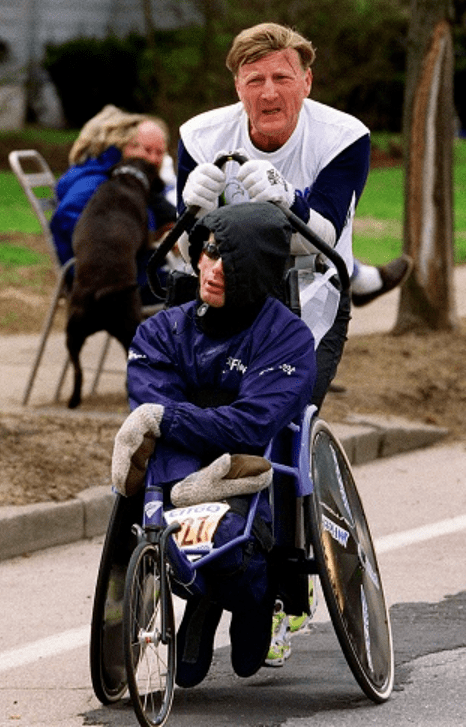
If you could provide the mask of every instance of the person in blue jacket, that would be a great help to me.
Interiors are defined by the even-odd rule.
[[[126,496],[140,487],[148,466],[151,480],[164,488],[167,506],[193,473],[210,471],[227,454],[261,456],[271,438],[302,413],[311,398],[316,374],[314,340],[310,329],[278,299],[288,256],[292,229],[284,213],[272,203],[250,203],[216,209],[197,222],[190,235],[190,257],[200,279],[197,300],[160,312],[140,325],[130,348],[128,363],[128,392],[132,411],[116,436],[112,467],[113,485]],[[265,587],[260,603],[233,612],[231,624],[232,664],[236,673],[244,677],[255,673],[264,663],[270,645],[272,617],[276,594],[272,585]],[[197,624],[197,612],[204,602],[193,596],[188,602],[178,636],[177,684],[186,688],[203,680],[211,664],[214,635],[223,610],[217,603],[206,604],[198,660],[184,660],[184,647],[191,625]],[[191,488],[197,492],[195,502],[223,499],[217,479],[204,484],[195,478]],[[272,521],[267,493],[261,492],[260,513],[266,524]]]
[[[151,187],[148,210],[148,226],[156,241],[176,220],[175,199],[175,176],[171,168],[172,161],[167,153],[167,130],[163,121],[140,114],[130,114],[108,104],[103,110],[89,121],[82,129],[70,152],[69,158],[71,166],[59,180],[56,187],[57,207],[50,222],[50,226],[59,261],[63,266],[73,255],[72,239],[75,226],[86,205],[99,186],[106,180],[112,167],[126,157],[141,157],[153,164],[159,172]],[[147,283],[146,268],[153,249],[141,251],[138,257],[138,280],[143,303],[154,303],[154,298]]]

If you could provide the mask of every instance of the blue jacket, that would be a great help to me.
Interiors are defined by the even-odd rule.
[[[56,188],[58,205],[50,223],[50,227],[59,259],[62,265],[73,257],[72,238],[75,226],[84,208],[98,187],[108,179],[108,171],[121,160],[122,156],[120,150],[112,146],[96,158],[91,158],[82,164],[71,166],[58,181]],[[144,250],[137,256],[138,272],[138,284],[143,287],[146,283],[146,267],[153,250]],[[151,231],[157,228],[157,222],[151,208],[148,208],[148,226]]]
[[[176,482],[226,452],[261,454],[272,437],[288,423],[299,416],[310,399],[316,375],[314,340],[308,327],[278,300],[268,297],[250,328],[228,337],[211,338],[198,327],[196,321],[196,302],[160,312],[140,325],[129,352],[128,371],[128,388],[131,408],[150,402],[164,405],[161,433],[150,467],[153,482],[162,484]],[[203,392],[208,403],[213,392],[224,403],[217,406],[202,406]]]
[[[71,166],[58,181],[56,188],[58,203],[55,213],[51,219],[50,226],[59,259],[63,266],[73,255],[72,237],[75,226],[84,208],[100,184],[108,179],[107,174],[110,168],[121,160],[121,152],[115,147],[111,147],[96,158],[91,158],[82,164]]]

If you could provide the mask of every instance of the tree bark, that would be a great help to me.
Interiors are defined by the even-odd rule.
[[[452,11],[452,0],[412,0],[412,13],[410,22],[403,127],[405,150],[405,196],[404,251],[414,260],[414,267],[411,275],[401,291],[398,316],[394,332],[398,334],[412,329],[450,329],[456,325],[456,319],[453,283],[454,234],[453,229],[453,163],[452,158],[454,130],[453,82],[453,50],[451,25]]]

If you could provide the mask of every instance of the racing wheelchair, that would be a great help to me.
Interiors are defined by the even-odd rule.
[[[350,669],[364,693],[377,704],[386,701],[393,690],[394,660],[390,621],[371,534],[347,456],[326,422],[319,418],[315,406],[308,405],[299,423],[291,423],[271,441],[264,455],[271,462],[274,475],[269,494],[272,511],[279,584],[286,613],[299,615],[309,611],[309,577],[318,575],[333,626]],[[205,566],[252,539],[260,493],[251,494],[243,532],[217,547],[208,538],[192,538],[210,531],[211,516],[223,505],[218,502],[164,512],[162,490],[148,481],[143,490],[127,499],[117,494],[103,548],[95,593],[91,630],[90,663],[93,688],[98,699],[105,705],[120,700],[128,689],[138,721],[143,726],[162,726],[170,715],[175,689],[176,661],[176,631],[173,595],[187,597],[206,593]],[[310,239],[333,263],[344,289],[350,285],[344,261],[291,213],[289,217],[294,228]],[[164,256],[196,212],[191,208],[178,222],[159,249],[158,257]],[[217,161],[219,167],[232,160],[241,163],[245,160],[232,153]]]

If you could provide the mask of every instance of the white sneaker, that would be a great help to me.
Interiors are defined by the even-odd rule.
[[[275,609],[273,616],[272,631],[272,639],[265,663],[266,666],[276,667],[280,667],[284,665],[285,661],[291,654],[291,646],[289,634],[289,618],[284,611],[282,601],[276,600]]]

